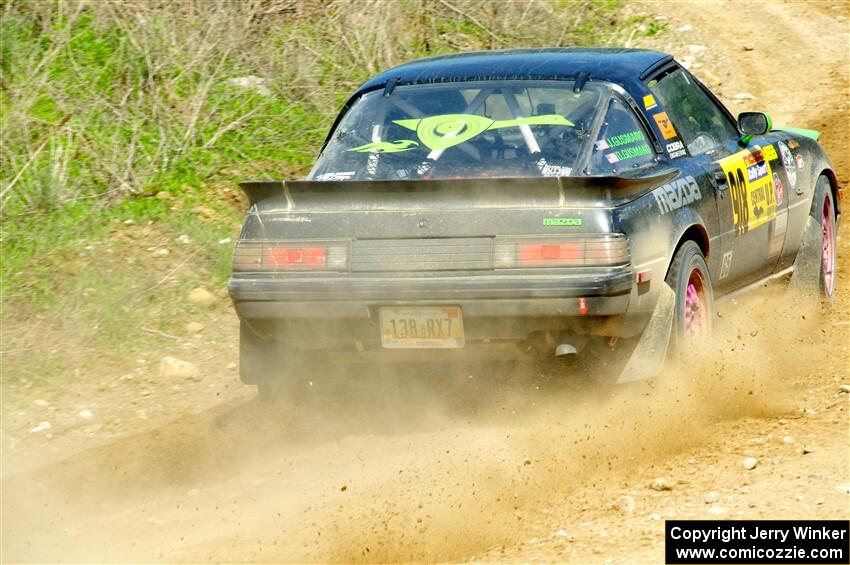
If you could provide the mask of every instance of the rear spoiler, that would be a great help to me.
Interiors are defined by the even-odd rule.
[[[679,176],[678,170],[668,169],[650,176],[634,177],[550,177],[412,180],[386,181],[252,181],[239,183],[249,200],[249,210],[260,212],[277,212],[323,210],[400,210],[423,207],[445,209],[469,208],[608,207],[622,205]]]

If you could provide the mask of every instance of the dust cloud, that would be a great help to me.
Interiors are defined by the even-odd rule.
[[[819,314],[812,307],[804,311],[780,284],[740,301],[719,306],[720,320],[713,343],[671,364],[656,381],[617,387],[590,386],[585,371],[554,363],[475,363],[464,367],[435,365],[343,366],[334,391],[324,390],[298,405],[245,401],[177,420],[151,433],[139,434],[4,481],[4,558],[13,561],[262,561],[363,562],[459,560],[512,541],[529,530],[535,517],[580,492],[590,496],[602,485],[616,483],[635,469],[706,440],[712,423],[725,419],[770,416],[791,410],[783,398],[810,372],[807,363],[818,353]]]

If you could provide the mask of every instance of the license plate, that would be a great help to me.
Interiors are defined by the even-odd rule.
[[[461,309],[457,307],[382,307],[379,311],[382,344],[384,348],[462,348],[464,344],[464,333]]]

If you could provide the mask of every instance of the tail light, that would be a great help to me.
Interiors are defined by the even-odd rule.
[[[623,234],[609,234],[605,235],[562,238],[496,238],[494,260],[494,268],[512,268],[606,266],[627,264],[630,258],[627,240]]]
[[[286,242],[239,242],[234,253],[233,264],[233,271],[313,271],[317,270],[334,271],[344,271],[348,269],[349,242],[323,242],[307,241],[298,242],[288,241]]]

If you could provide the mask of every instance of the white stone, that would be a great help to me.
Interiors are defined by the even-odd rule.
[[[759,463],[757,458],[753,457],[748,457],[743,460],[742,464],[743,468],[747,470],[751,470],[755,468]]]
[[[672,485],[669,480],[663,477],[657,477],[649,484],[649,488],[656,491],[668,491],[672,490]]]
[[[704,497],[704,502],[707,504],[714,504],[720,500],[720,494],[715,491],[709,491]]]
[[[268,82],[266,78],[252,75],[245,76],[231,78],[226,81],[227,85],[251,90],[261,95],[266,96],[271,95],[271,91],[268,87]]]
[[[194,289],[188,293],[186,299],[189,303],[203,306],[210,307],[216,304],[218,300],[215,296],[207,290],[199,287]]]
[[[188,322],[185,327],[186,332],[190,334],[196,334],[201,332],[205,329],[204,325],[198,322]]]
[[[167,379],[176,379],[199,380],[199,370],[197,366],[189,362],[178,359],[170,356],[166,356],[160,361],[159,370],[160,377]]]
[[[42,432],[51,428],[51,423],[47,421],[43,421],[30,430],[31,433],[38,433]]]
[[[726,513],[726,509],[725,508],[721,506],[713,505],[708,510],[709,513],[713,515],[722,515]]]
[[[84,409],[77,413],[78,417],[84,420],[88,420],[93,419],[94,415],[90,410]]]
[[[636,508],[636,504],[634,498],[631,496],[626,495],[618,497],[616,505],[619,510],[624,513],[633,513]]]

